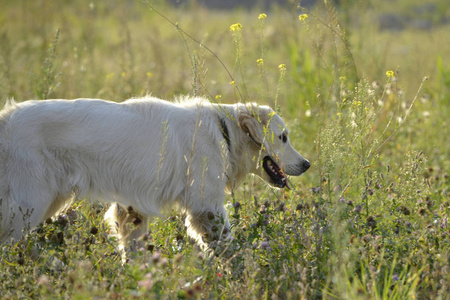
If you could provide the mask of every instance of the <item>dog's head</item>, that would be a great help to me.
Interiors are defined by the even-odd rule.
[[[274,112],[269,106],[259,106],[253,103],[250,103],[245,105],[241,105],[238,110],[239,125],[257,147],[258,151],[259,162],[256,166],[254,172],[271,185],[280,188],[289,187],[286,175],[298,176],[305,172],[310,167],[310,163],[292,147],[289,138],[289,132],[284,122],[279,115]]]

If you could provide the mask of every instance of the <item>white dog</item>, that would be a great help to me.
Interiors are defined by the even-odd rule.
[[[8,104],[0,113],[0,234],[3,241],[11,237],[18,239],[29,229],[66,208],[74,198],[91,198],[113,203],[104,217],[118,236],[122,248],[130,241],[147,232],[149,217],[159,215],[162,209],[175,206],[186,213],[186,224],[189,235],[205,246],[204,237],[214,239],[231,234],[224,203],[224,190],[233,190],[250,173],[256,174],[273,186],[280,188],[289,187],[285,175],[300,175],[310,167],[310,163],[292,148],[285,123],[271,108],[250,103],[229,105],[213,104],[203,99],[181,99],[177,104],[149,97],[140,99],[133,99],[120,103],[89,99],[32,101]]]

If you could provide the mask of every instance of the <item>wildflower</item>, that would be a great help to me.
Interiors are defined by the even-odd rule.
[[[394,274],[393,276],[393,280],[396,281],[398,281],[400,279],[398,275]]]
[[[340,198],[340,202],[343,203],[345,203],[345,199],[344,198]]]
[[[63,214],[62,214],[60,215],[59,215],[57,220],[58,224],[63,225],[61,226],[65,226],[68,222],[68,219],[67,215]]]
[[[257,64],[260,66],[264,64],[264,60],[261,58],[257,60]]]
[[[151,273],[147,273],[142,280],[138,281],[137,285],[145,289],[150,290],[152,288],[153,284],[152,275]]]
[[[362,208],[360,204],[357,204],[355,208],[354,207],[353,212],[358,213],[360,213]]]
[[[367,243],[371,241],[372,237],[370,234],[367,234],[362,237],[362,241],[365,243]]]
[[[401,212],[405,215],[410,215],[411,213],[409,209],[405,206],[403,205],[401,205],[396,209]]]
[[[259,20],[263,19],[262,20],[264,19],[268,17],[267,16],[265,13],[261,13],[260,15],[259,13],[258,19],[261,19]]]
[[[222,95],[218,94],[220,95],[216,95],[215,98],[216,99],[218,100],[222,98]]]
[[[94,235],[98,233],[98,228],[95,226],[94,226],[90,229],[90,233]]]
[[[263,213],[264,213],[268,210],[266,210],[266,206],[265,205],[261,205],[260,207],[260,211],[258,212]]]
[[[376,228],[377,224],[377,223],[374,217],[373,216],[369,216],[366,220],[367,226],[369,226],[372,230]]]
[[[230,85],[235,86],[235,81],[234,80],[230,82]]]
[[[320,187],[315,188],[317,187],[313,187],[312,190],[313,193],[318,193],[322,190],[321,189]]]
[[[237,24],[232,24],[230,27],[230,31],[240,31],[242,29],[242,25],[239,23],[235,23]]]
[[[394,72],[392,70],[388,70],[387,72],[386,70],[386,76],[389,78],[393,78],[394,76]]]
[[[152,262],[156,264],[157,263],[159,262],[161,258],[161,254],[158,252],[156,252],[152,255],[151,260]]]
[[[148,72],[147,71],[146,76],[150,78],[151,77],[154,75],[150,72]]]
[[[299,21],[303,21],[307,19],[308,17],[308,15],[306,14],[303,14],[299,15]]]
[[[213,212],[208,212],[207,215],[208,220],[210,220],[210,221],[215,219],[215,216]]]
[[[265,241],[263,241],[262,243],[261,241],[260,248],[262,249],[266,249],[270,248],[269,242]]]
[[[378,180],[375,187],[378,189],[381,189],[382,187],[382,185],[379,180]]]
[[[285,64],[281,64],[278,66],[280,71],[285,71],[286,69],[286,65]]]
[[[447,227],[448,223],[448,217],[445,216],[441,221],[441,224],[440,225],[442,229],[445,229]]]
[[[49,276],[45,275],[41,275],[38,279],[37,281],[37,285],[44,285],[50,288],[51,287],[50,280]]]

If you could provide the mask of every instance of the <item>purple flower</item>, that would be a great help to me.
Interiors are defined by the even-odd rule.
[[[313,187],[312,190],[313,193],[319,193],[321,190],[321,188],[319,187]]]
[[[381,189],[382,187],[381,183],[379,182],[381,181],[377,181],[376,186],[377,189]]]
[[[150,290],[152,288],[153,284],[152,275],[151,273],[147,273],[142,280],[138,281],[138,286],[139,286],[145,289]]]
[[[444,217],[441,222],[441,228],[444,229],[447,227],[448,222],[448,218],[446,217]]]
[[[356,205],[356,206],[353,211],[353,212],[360,213],[362,208],[360,204]]]
[[[398,281],[400,279],[398,275],[394,274],[393,276],[393,280],[396,281]]]
[[[156,264],[157,263],[159,262],[161,258],[161,254],[158,252],[156,252],[152,255],[151,260],[152,262]]]
[[[341,196],[340,201],[341,203],[345,203],[345,199],[342,197]]]
[[[261,241],[260,248],[263,249],[269,249],[270,247],[269,242],[265,241],[263,241],[262,243]]]

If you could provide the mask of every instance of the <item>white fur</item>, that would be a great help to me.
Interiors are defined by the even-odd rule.
[[[147,230],[149,217],[160,215],[164,208],[176,207],[186,213],[186,223],[189,235],[202,244],[204,233],[212,237],[222,234],[229,235],[229,225],[223,202],[225,188],[231,190],[237,186],[248,173],[257,174],[271,184],[271,179],[262,166],[262,158],[268,155],[287,175],[300,175],[309,167],[309,163],[293,149],[288,140],[283,143],[281,136],[282,132],[287,132],[285,122],[268,107],[251,104],[217,105],[201,99],[182,99],[176,103],[149,97],[140,99],[133,99],[120,103],[90,99],[32,101],[8,104],[0,113],[0,234],[3,241],[10,237],[21,238],[24,230],[31,229],[39,223],[61,211],[75,198],[89,198],[114,203],[106,214],[107,220],[120,239],[123,247],[127,240],[136,238]],[[224,136],[224,127],[228,132],[229,144]]]

